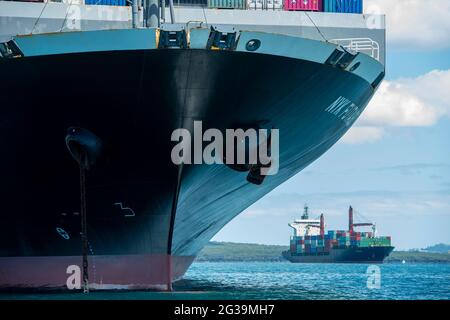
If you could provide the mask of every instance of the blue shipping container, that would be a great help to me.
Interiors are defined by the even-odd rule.
[[[85,0],[85,4],[88,5],[104,5],[121,6],[125,6],[126,4],[126,0]]]
[[[324,0],[324,12],[329,12],[350,13],[354,13],[361,14],[363,11],[363,0]]]

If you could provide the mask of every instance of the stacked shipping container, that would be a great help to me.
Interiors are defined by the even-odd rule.
[[[322,11],[322,0],[284,0],[284,9],[290,11]]]
[[[362,13],[363,9],[363,0],[208,0],[208,7],[211,8],[245,9],[283,9],[287,11],[317,11],[330,12],[353,13]]]
[[[363,9],[363,0],[174,0],[174,6],[205,6],[218,9],[254,9],[279,10],[283,9],[287,11],[317,11],[330,12],[353,13],[362,13]],[[84,0],[85,5],[101,5],[124,6],[130,4],[125,0]],[[27,0],[30,1],[38,1],[42,2],[44,0]]]
[[[277,10],[281,10],[283,7],[283,0],[247,0],[247,9],[252,10],[258,9]]]
[[[391,246],[391,237],[373,237],[372,232],[355,232],[351,233],[347,231],[338,230],[338,231],[333,230],[322,236],[318,235],[313,236],[295,237],[292,238],[290,244],[290,251],[294,254],[303,254],[308,255],[313,254],[325,254],[329,253],[331,249],[336,248],[361,247],[386,246]]]
[[[214,8],[233,9],[245,9],[246,7],[246,0],[208,0],[208,7],[210,8]]]
[[[263,9],[264,4],[264,0],[247,0],[247,9]]]
[[[104,5],[119,6],[123,6],[127,5],[126,0],[86,0],[83,2],[87,5]]]
[[[363,1],[361,0],[323,0],[323,6],[324,12],[330,12],[351,13],[359,13],[359,14],[363,12]]]

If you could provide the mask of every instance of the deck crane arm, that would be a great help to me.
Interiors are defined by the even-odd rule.
[[[353,223],[353,227],[369,226],[373,226],[375,224],[371,223]]]

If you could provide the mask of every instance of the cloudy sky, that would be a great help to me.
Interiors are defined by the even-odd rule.
[[[359,216],[377,222],[379,234],[392,235],[394,245],[399,249],[420,248],[441,242],[450,244],[450,0],[365,0],[365,11],[387,13],[387,76],[376,95],[359,120],[343,139],[312,165],[242,213],[217,234],[213,240],[273,244],[287,244],[291,233],[287,223],[300,215],[304,202],[308,203],[314,214],[325,213],[328,229],[346,229],[348,204],[352,204]]]

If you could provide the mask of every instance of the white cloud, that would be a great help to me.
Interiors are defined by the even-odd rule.
[[[424,75],[414,78],[406,78],[393,81],[384,81],[357,123],[344,137],[342,142],[347,143],[354,143],[373,142],[383,137],[386,127],[392,126],[396,127],[403,126],[428,126],[433,125],[442,117],[450,115],[450,70],[434,70]]]
[[[435,124],[440,117],[450,114],[450,70],[443,71],[435,70],[424,75],[414,78],[401,79],[394,81],[384,81],[363,114],[360,123],[367,125],[413,126],[427,126]]]
[[[450,1],[446,0],[367,0],[365,6],[365,11],[369,13],[382,13],[386,14],[387,30],[387,38],[388,44],[398,47],[413,48],[424,48],[428,49],[433,48],[438,49],[450,47]]]
[[[415,78],[400,79],[393,81],[384,81],[376,94],[355,126],[351,128],[341,141],[350,144],[376,141],[384,136],[388,127],[409,126],[413,127],[428,126],[435,124],[441,117],[450,115],[450,70],[442,71],[436,70]],[[401,48],[407,50],[437,50],[450,48],[450,0],[365,0],[365,13],[371,13],[386,14],[386,25],[387,45],[391,48]]]
[[[368,142],[373,142],[379,140],[384,134],[384,129],[379,127],[367,126],[355,126],[350,129],[343,137],[341,141],[347,144],[358,144]]]

